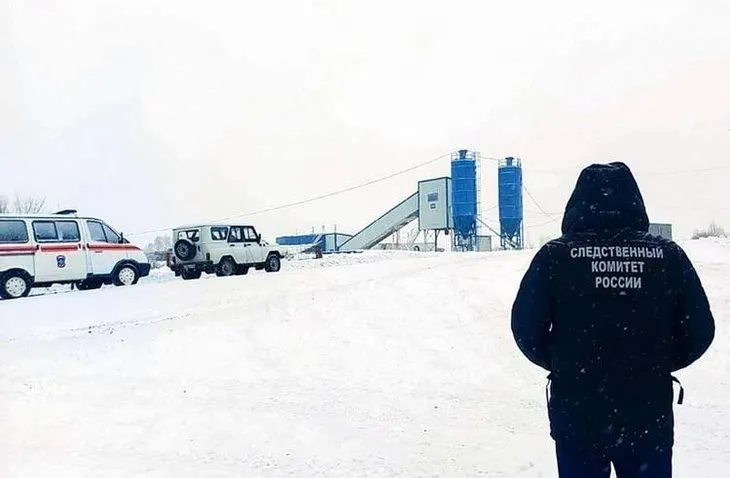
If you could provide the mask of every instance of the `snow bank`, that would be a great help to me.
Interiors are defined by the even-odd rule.
[[[336,267],[343,267],[361,264],[368,264],[407,259],[422,259],[433,258],[438,253],[429,253],[398,251],[365,251],[361,253],[325,254],[321,259],[317,259],[310,255],[303,255],[291,260],[283,260],[282,265],[282,272],[297,270],[305,270]],[[170,268],[153,269],[149,278],[142,279],[141,283],[157,283],[183,279],[176,278]],[[216,276],[208,276],[204,274],[202,278],[212,278]],[[251,274],[259,274],[260,272],[251,271]]]

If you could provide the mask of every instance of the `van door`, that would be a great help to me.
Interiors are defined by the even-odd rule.
[[[36,282],[55,282],[84,280],[87,276],[87,266],[85,254],[82,248],[80,229],[77,220],[33,220],[32,227],[35,240],[39,247],[35,257]]]
[[[86,220],[86,224],[88,228],[89,236],[87,246],[90,268],[90,272],[95,275],[100,276],[110,275],[119,261],[124,260],[127,256],[127,250],[124,245],[120,245],[121,240],[121,236],[101,221],[95,220]]]

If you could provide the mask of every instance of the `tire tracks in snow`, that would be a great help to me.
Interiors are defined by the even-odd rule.
[[[263,306],[280,303],[298,297],[304,297],[354,288],[370,283],[389,281],[396,282],[400,279],[465,264],[488,261],[491,256],[485,255],[480,257],[473,255],[456,258],[457,255],[437,256],[399,260],[387,260],[314,269],[301,269],[269,277],[267,283],[273,288],[282,289],[275,293],[262,296],[248,294],[238,295],[239,289],[231,289],[229,294],[216,303],[208,303],[204,300],[193,303],[183,304],[179,307],[173,304],[172,310],[161,311],[157,309],[147,311],[130,309],[133,318],[55,328],[25,334],[21,333],[3,338],[6,342],[17,342],[41,340],[54,340],[113,334],[116,330],[134,328],[163,323],[172,323],[198,321],[203,320],[212,325],[217,321],[210,319],[211,313],[240,308],[242,312],[254,310]],[[311,279],[305,281],[303,287],[292,290],[285,285],[288,280],[295,280],[294,276],[306,275],[311,275]],[[221,279],[215,278],[210,281],[206,281],[205,288],[201,288],[203,297],[207,297],[208,286],[218,280],[253,280],[247,276]],[[157,287],[178,287],[183,283],[176,281],[154,284]],[[61,298],[72,294],[47,294],[48,299],[54,296]],[[370,269],[365,276],[358,277],[358,271]],[[347,276],[347,271],[352,271],[351,279]],[[395,271],[392,266],[397,264]]]

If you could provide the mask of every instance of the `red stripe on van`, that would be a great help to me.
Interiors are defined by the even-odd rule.
[[[0,246],[0,253],[18,253],[16,252],[25,253],[29,253],[34,252],[39,248],[36,246]]]
[[[20,256],[35,255],[37,250],[37,246],[0,246],[0,256],[4,257],[11,256]]]
[[[40,252],[63,252],[76,251],[80,250],[79,245],[69,246],[71,245],[58,245],[54,246],[48,245],[40,245]]]
[[[139,247],[133,245],[125,244],[120,245],[110,244],[98,245],[100,244],[89,244],[88,249],[93,251],[97,250],[102,251],[120,251],[129,250],[142,251]]]

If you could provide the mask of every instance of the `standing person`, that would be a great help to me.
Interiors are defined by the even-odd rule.
[[[672,473],[672,449],[674,442],[673,396],[673,372],[686,367],[701,357],[713,342],[715,327],[709,304],[695,269],[681,248],[674,242],[648,234],[649,223],[641,193],[629,168],[621,162],[604,165],[592,165],[583,170],[567,205],[562,225],[562,237],[545,245],[535,256],[522,282],[512,310],[512,331],[518,347],[529,360],[550,372],[548,411],[560,478],[609,478],[612,463],[619,478],[670,478]],[[684,394],[680,386],[679,404]]]

